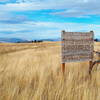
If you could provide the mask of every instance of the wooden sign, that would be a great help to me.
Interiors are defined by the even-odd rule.
[[[68,32],[62,31],[62,38],[61,36],[62,44],[62,63],[69,62],[85,61],[92,61],[93,57],[94,42],[93,41],[94,35],[93,31],[89,32]]]

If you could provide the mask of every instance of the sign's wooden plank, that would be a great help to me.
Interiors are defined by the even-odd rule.
[[[94,46],[93,41],[94,33],[92,32],[67,32],[63,31],[62,34],[62,38],[61,36],[62,42],[62,63],[68,62],[83,61],[91,61],[93,58],[93,52]]]

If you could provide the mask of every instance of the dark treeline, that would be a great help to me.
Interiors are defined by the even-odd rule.
[[[39,43],[44,41],[42,40],[34,40],[30,41],[25,41],[23,42],[19,41],[16,43]]]
[[[39,43],[44,41],[42,40],[33,40],[29,41],[19,41],[16,43]],[[94,39],[95,42],[99,42],[100,40],[96,38],[97,39]]]
[[[99,42],[100,40],[96,38],[95,40],[94,38],[94,41]]]

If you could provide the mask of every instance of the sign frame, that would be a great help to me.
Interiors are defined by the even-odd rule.
[[[89,68],[91,67],[92,64],[92,61],[93,61],[93,56],[94,56],[93,51],[94,50],[94,32],[93,31],[90,31],[90,32],[66,32],[63,30],[61,35],[61,45],[63,46],[61,47],[61,53],[62,53],[62,71],[63,71],[63,74],[65,70],[65,64],[67,62],[68,63],[68,62],[82,62],[82,61],[89,61],[89,65],[91,66]],[[85,37],[87,39],[88,42],[88,38],[85,35],[89,36],[90,35],[91,36],[89,39],[92,39],[90,40],[90,44],[91,46],[90,46],[91,48],[90,49],[91,49],[91,52],[88,53],[91,55],[91,57],[87,59],[84,59],[85,60],[81,59],[81,60],[77,60],[75,61],[75,60],[72,60],[72,61],[70,60],[68,61],[66,60],[64,61],[64,58],[63,58],[64,57],[64,49],[63,49],[64,47],[63,45],[66,45],[64,44],[64,39],[66,40],[66,39],[69,39],[70,40],[72,38],[72,41],[73,41],[73,39],[75,38],[77,41],[80,40],[80,38],[78,39],[77,36],[80,36],[81,38],[83,38],[83,43],[84,43],[84,40],[86,44]],[[71,35],[69,35],[69,37],[66,38],[66,37],[64,37],[64,34],[68,33],[67,34],[71,34]],[[77,35],[76,37],[74,37],[74,35]],[[72,37],[70,37],[72,35]],[[66,43],[68,43],[68,41]],[[87,43],[89,45],[89,43]],[[78,55],[76,54],[76,56]],[[70,44],[71,42],[69,43]],[[82,37],[82,36],[84,36]],[[75,41],[74,41],[75,42]],[[73,43],[73,42],[72,43]],[[75,46],[75,45],[74,45]],[[70,50],[70,49],[69,49]],[[66,53],[66,52],[65,53]],[[84,54],[84,53],[83,53]],[[66,56],[65,56],[66,57]],[[77,57],[76,58],[77,58]]]

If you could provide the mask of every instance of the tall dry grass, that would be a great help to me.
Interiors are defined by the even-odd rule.
[[[66,64],[66,69],[65,76],[62,75],[60,68],[61,57],[60,50],[60,42],[44,42],[46,43],[28,44],[0,44],[0,100],[100,100],[100,66],[95,66],[92,73],[92,77],[91,80],[88,76],[88,62],[74,63],[70,63]],[[95,46],[95,50],[100,50],[100,43],[96,43]]]

